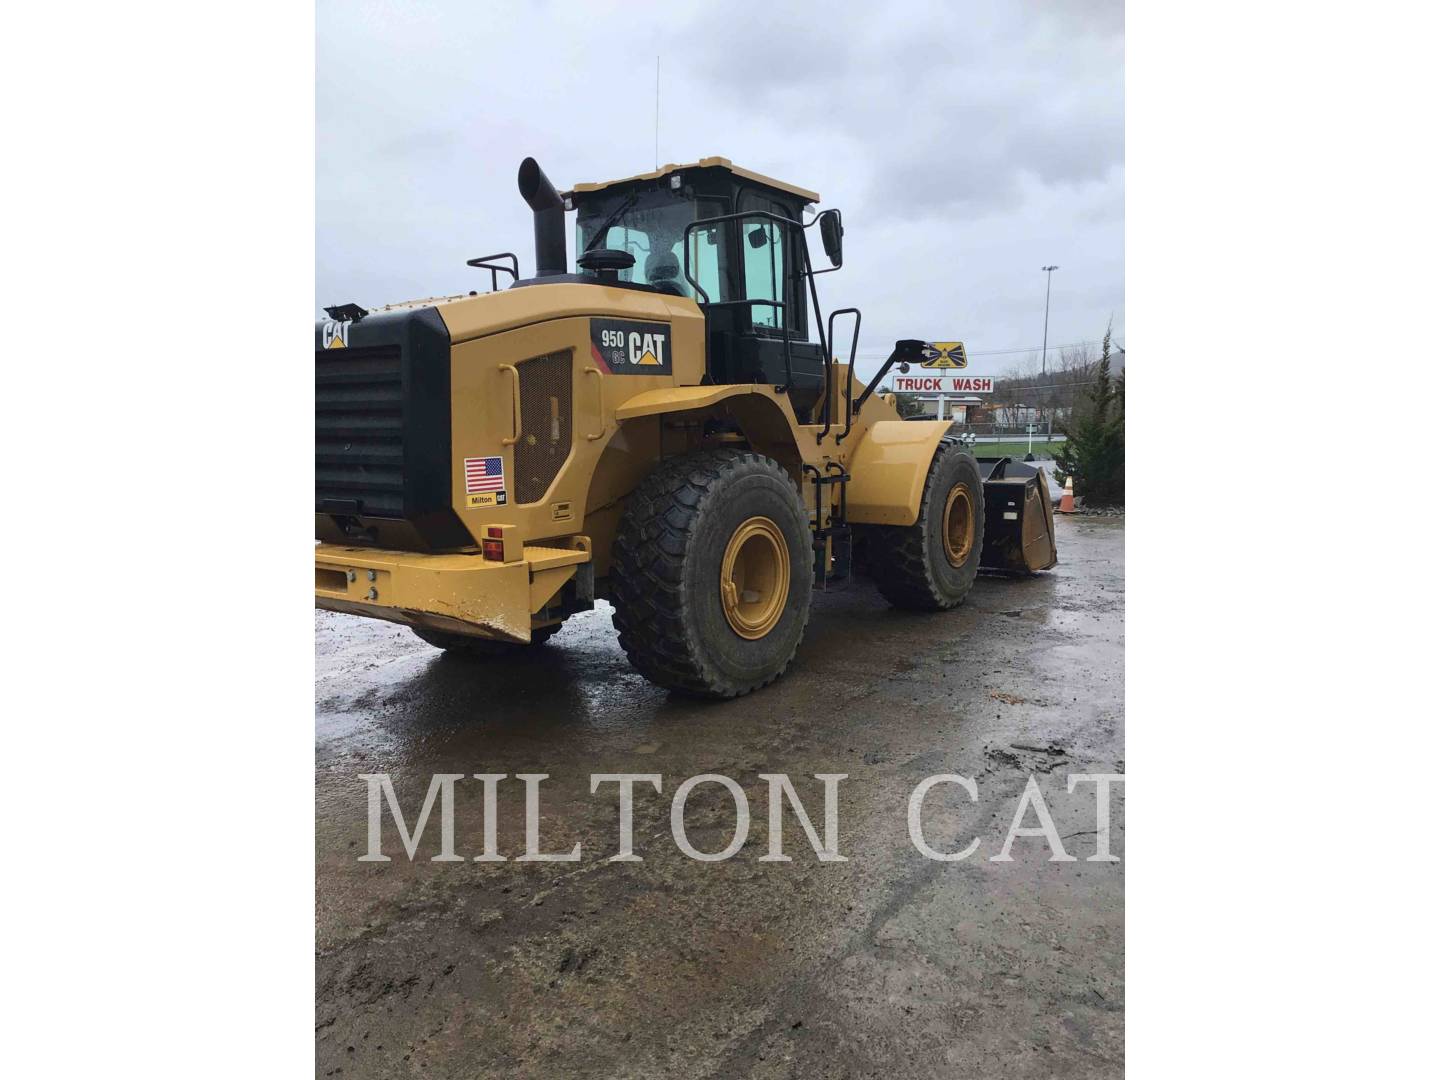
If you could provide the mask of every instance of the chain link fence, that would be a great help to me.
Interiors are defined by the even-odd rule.
[[[1038,421],[1032,424],[1006,424],[994,422],[968,423],[956,420],[952,425],[951,431],[974,435],[977,439],[1003,441],[1024,440],[1031,437],[1037,442],[1063,441],[1064,437],[1051,421]]]

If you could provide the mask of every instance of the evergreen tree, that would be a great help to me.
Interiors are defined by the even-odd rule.
[[[1093,383],[1066,423],[1059,425],[1067,440],[1055,453],[1057,475],[1073,477],[1075,494],[1094,507],[1124,505],[1124,374],[1112,379],[1110,367],[1111,329],[1107,327]]]

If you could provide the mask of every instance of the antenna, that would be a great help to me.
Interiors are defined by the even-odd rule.
[[[655,163],[654,168],[658,172],[658,156],[660,105],[660,57],[657,53],[656,64],[656,89],[655,112]]]

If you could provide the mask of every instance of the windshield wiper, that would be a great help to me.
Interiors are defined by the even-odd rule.
[[[596,248],[606,235],[610,229],[626,211],[633,207],[638,200],[639,194],[638,190],[634,190],[627,196],[605,220],[585,247],[583,254],[588,253]]]

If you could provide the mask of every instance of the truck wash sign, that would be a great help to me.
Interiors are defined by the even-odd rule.
[[[592,357],[601,371],[609,374],[667,376],[672,374],[670,326],[662,324],[598,318],[591,320],[591,335]]]
[[[893,391],[898,392],[915,392],[973,394],[987,394],[993,392],[993,377],[966,376],[908,375],[896,375],[893,381]]]

